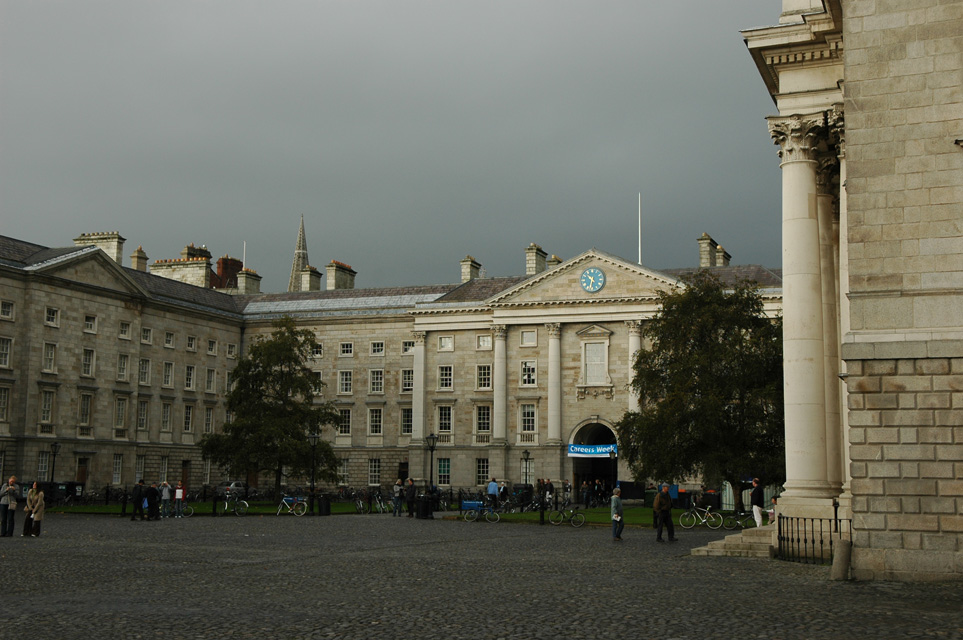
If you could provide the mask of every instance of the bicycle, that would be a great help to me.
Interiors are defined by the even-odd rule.
[[[500,517],[496,510],[490,505],[486,505],[480,501],[464,501],[462,504],[463,507],[468,509],[464,515],[465,522],[473,522],[477,520],[483,512],[487,521],[491,523],[495,523],[499,521]]]
[[[278,507],[276,515],[281,515],[283,510],[286,509],[286,513],[293,513],[294,515],[299,517],[304,515],[307,510],[307,502],[301,497],[284,495],[281,502]]]
[[[752,511],[748,512],[737,512],[726,516],[723,523],[724,529],[731,530],[737,528],[749,528],[755,526],[755,521]]]
[[[578,506],[575,507],[551,512],[549,516],[550,523],[557,526],[567,521],[570,522],[573,527],[578,528],[585,522],[585,516],[578,511]]]
[[[367,501],[366,497],[363,492],[358,492],[355,497],[355,506],[358,514],[368,514],[370,511],[370,507]]]
[[[701,508],[693,504],[689,509],[680,515],[678,524],[687,530],[697,525],[705,525],[712,529],[717,529],[723,525],[723,518],[721,514],[715,512],[711,512],[711,507]]]
[[[233,514],[239,517],[245,515],[249,506],[246,501],[231,493],[225,493],[223,508],[223,515],[227,515],[230,510]]]

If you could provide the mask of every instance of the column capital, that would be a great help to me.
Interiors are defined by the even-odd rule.
[[[548,333],[549,337],[557,338],[560,337],[560,323],[546,323],[545,326]]]
[[[845,122],[843,104],[834,104],[832,110],[827,113],[827,120],[829,132],[830,143],[835,147],[837,156],[841,161],[845,156]]]
[[[504,340],[507,335],[507,327],[504,325],[492,325],[491,329],[493,334],[496,339]]]
[[[802,115],[795,115],[787,117],[768,117],[770,134],[775,144],[780,147],[778,154],[783,163],[798,161],[815,161],[819,144],[825,140],[826,124],[826,112],[821,112],[816,114]]]
[[[424,345],[425,343],[427,332],[423,331],[413,331],[412,335],[416,344]]]
[[[630,320],[625,322],[626,327],[627,326],[630,336],[641,336],[641,320]]]

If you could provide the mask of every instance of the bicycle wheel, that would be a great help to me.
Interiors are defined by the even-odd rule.
[[[182,513],[183,517],[191,517],[194,513],[194,509],[192,506],[188,505],[184,505],[182,508]]]
[[[706,523],[709,528],[713,529],[717,529],[723,525],[723,517],[718,513],[714,512],[710,512],[706,514],[707,521]]]
[[[297,502],[293,507],[293,511],[295,516],[303,516],[307,511],[307,504],[304,502]]]
[[[723,525],[725,529],[730,530],[734,529],[738,526],[739,522],[737,518],[733,515],[730,515],[724,518]]]
[[[585,518],[584,514],[576,512],[571,519],[571,523],[573,527],[577,528],[581,526],[585,523]]]
[[[235,505],[234,510],[235,515],[239,517],[245,515],[249,506],[247,502],[242,500],[238,500]]]
[[[486,520],[490,523],[495,523],[499,522],[500,518],[499,514],[495,510],[491,510],[486,512],[485,516]]]
[[[362,501],[360,504],[359,509],[361,514],[366,514],[370,513],[370,507],[367,502]]]
[[[679,525],[685,529],[689,529],[695,526],[697,519],[695,513],[691,511],[687,511],[680,515],[679,520]]]
[[[563,522],[564,518],[564,514],[560,511],[552,511],[549,515],[549,520],[551,524],[555,525],[559,525]]]
[[[473,509],[467,511],[464,515],[464,520],[467,522],[474,522],[478,517],[478,512]]]

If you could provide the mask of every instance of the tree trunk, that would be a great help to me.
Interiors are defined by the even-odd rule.
[[[735,512],[745,511],[742,496],[742,484],[740,478],[727,478],[727,481],[732,489],[733,494],[734,506],[733,508]]]
[[[282,465],[278,465],[276,469],[275,484],[275,494],[280,500],[281,492],[282,470]]]

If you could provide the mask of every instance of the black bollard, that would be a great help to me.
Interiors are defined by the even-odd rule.
[[[218,498],[216,492],[212,495],[212,516],[216,517],[218,514],[217,515]]]
[[[127,491],[123,491],[121,498],[121,515],[122,517],[126,515],[127,501],[128,497],[127,496]]]

